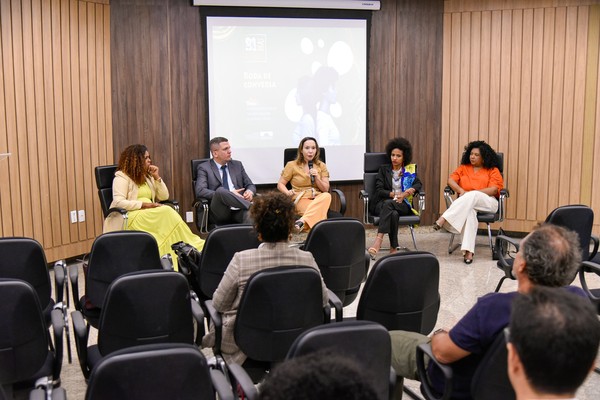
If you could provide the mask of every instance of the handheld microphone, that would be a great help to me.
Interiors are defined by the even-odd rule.
[[[311,182],[311,185],[314,185],[315,181],[315,177],[311,174],[310,173],[310,169],[314,168],[313,167],[313,162],[314,161],[310,160],[308,162],[309,173]]]

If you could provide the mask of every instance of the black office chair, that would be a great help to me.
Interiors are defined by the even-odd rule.
[[[64,320],[68,359],[71,363],[70,337],[67,322],[67,310],[69,298],[67,289],[67,302],[63,303],[64,285],[67,270],[65,260],[60,260],[54,263],[54,275],[55,301],[51,294],[52,290],[49,272],[44,251],[40,243],[33,239],[27,238],[8,237],[0,239],[0,278],[19,279],[30,283],[34,288],[40,301],[47,324],[51,323],[51,313],[53,309],[61,310]]]
[[[0,337],[0,384],[8,397],[12,399],[13,391],[16,387],[23,388],[31,387],[43,388],[44,392],[51,393],[54,387],[60,385],[60,375],[62,364],[63,351],[62,336],[64,329],[64,321],[61,310],[55,309],[51,311],[51,323],[54,341],[50,337],[37,293],[33,287],[25,281],[14,279],[0,279],[0,319],[2,326]]]
[[[389,330],[401,330],[417,332],[424,334],[429,334],[436,324],[440,304],[439,283],[439,262],[433,254],[426,252],[407,252],[392,254],[381,258],[375,263],[370,272],[362,292],[357,308],[356,319],[378,322]]]
[[[580,241],[580,246],[582,253],[582,260],[587,261],[593,259],[597,254],[599,243],[599,239],[592,234],[594,214],[590,207],[583,205],[566,205],[554,209],[546,218],[545,223],[555,224],[564,227],[577,233]],[[505,279],[516,279],[512,273],[513,259],[507,255],[515,252],[509,252],[508,249],[513,246],[516,251],[519,251],[520,241],[511,238],[504,235],[500,235],[496,237],[497,256],[498,260],[497,265],[505,274],[500,280],[495,290],[498,293]],[[590,245],[593,241],[593,248],[590,253]]]
[[[396,374],[391,365],[391,343],[388,331],[379,324],[367,321],[346,321],[338,323],[321,325],[307,330],[297,337],[291,346],[286,356],[287,360],[321,350],[327,349],[353,359],[363,368],[365,374],[373,385],[379,395],[378,399],[393,398],[393,391],[396,381]]]
[[[200,259],[198,283],[202,292],[197,294],[204,299],[211,299],[223,276],[223,275],[235,253],[241,251],[258,247],[261,243],[258,239],[257,234],[252,225],[243,224],[241,225],[230,225],[218,227],[210,231],[206,239]]]
[[[110,206],[113,200],[112,185],[115,173],[117,169],[118,165],[109,165],[105,166],[99,166],[95,167],[95,175],[99,198],[104,217],[105,218],[113,212],[118,212],[123,218],[123,229],[127,229],[128,213],[125,209],[116,207],[110,208]],[[179,213],[179,206],[177,200],[165,200],[159,202],[168,205],[174,208]]]
[[[301,249],[311,252],[320,270],[326,286],[336,294],[346,307],[357,298],[361,283],[365,281],[370,263],[369,254],[364,250],[365,236],[365,229],[361,222],[353,218],[337,218],[318,222],[310,231]]]
[[[191,298],[189,287],[185,277],[178,272],[157,270],[128,273],[118,278],[109,286],[101,311],[98,326],[98,341],[96,345],[87,346],[89,332],[81,312],[73,311],[72,317],[78,354],[81,368],[86,379],[102,358],[118,350],[144,344],[163,343],[194,343],[194,318],[198,324],[203,324],[204,315],[198,303]]]
[[[340,205],[339,209],[330,209],[327,214],[327,218],[336,218],[344,216],[346,209],[346,201],[345,194],[340,189],[336,189],[330,188],[330,192],[332,193],[332,200],[332,204],[335,204],[335,199],[333,196],[335,194]],[[284,158],[283,163],[284,167],[288,162],[296,159],[297,155],[297,148],[285,148],[284,151]],[[326,153],[325,148],[320,147],[320,156],[319,158],[321,162],[326,163]],[[291,184],[288,183],[288,188],[291,189]]]
[[[142,345],[116,351],[101,360],[90,375],[85,400],[125,399],[132,400],[161,399],[200,400],[215,399],[215,391],[222,400],[235,398],[231,387],[222,373],[218,370],[209,368],[206,360],[197,347],[187,344],[173,343]]]
[[[588,282],[588,278],[585,276],[589,274],[596,277],[600,276],[600,265],[595,261],[584,261],[579,271],[579,277],[581,285],[583,289],[586,293],[591,302],[595,305],[598,314],[600,314],[600,288],[590,288]],[[595,367],[594,371],[600,375],[600,367]],[[596,261],[597,256],[592,259]]]
[[[234,338],[237,345],[248,357],[243,366],[254,381],[258,382],[273,363],[283,360],[294,340],[305,330],[330,321],[331,317],[329,305],[324,307],[322,303],[322,288],[320,275],[314,268],[301,266],[287,266],[266,269],[255,273],[248,279],[238,308],[234,330]],[[222,318],[209,300],[206,304],[209,315],[215,327],[215,345],[213,349],[215,356],[221,359]],[[341,311],[341,303],[336,308],[336,317]],[[217,362],[223,368],[223,362]],[[330,297],[336,296],[330,293]]]
[[[509,191],[505,188],[500,191],[500,194],[498,200],[498,210],[494,213],[489,213],[477,212],[477,221],[481,223],[486,223],[489,241],[489,246],[493,256],[495,260],[496,254],[494,250],[494,243],[492,237],[491,224],[495,222],[501,222],[504,220],[506,212],[506,200],[509,196]],[[444,198],[448,209],[452,203],[455,192],[447,185],[444,190]],[[448,248],[448,253],[450,254],[459,247],[460,247],[461,243],[453,244],[456,235],[452,232]],[[503,153],[497,152],[500,173],[503,174],[504,162],[504,157]]]
[[[127,273],[143,270],[150,270],[169,269],[168,261],[160,258],[156,241],[149,233],[138,231],[117,231],[104,234],[97,237],[92,246],[87,266],[85,289],[85,295],[75,302],[75,307],[85,318],[91,326],[97,327],[101,309],[109,285],[117,278]],[[74,299],[79,299],[78,268],[70,267],[69,274]]]
[[[508,377],[507,366],[507,351],[505,338],[503,332],[500,332],[492,344],[486,351],[478,365],[471,383],[471,395],[473,399],[482,400],[508,400],[515,399],[516,396]],[[437,361],[433,355],[430,343],[422,344],[417,347],[417,367],[421,381],[421,391],[427,400],[445,400],[453,398],[452,394],[453,388],[452,384],[453,373],[451,365],[443,364]],[[427,368],[424,357],[425,354],[440,368],[445,380],[444,393],[438,393],[433,387],[428,377]]]
[[[375,226],[379,226],[379,216],[372,213],[369,209],[369,203],[375,193],[376,178],[380,167],[385,164],[390,164],[390,159],[385,152],[379,153],[364,153],[364,171],[363,176],[364,184],[364,188],[360,191],[359,196],[363,203],[363,224],[371,224]],[[418,250],[414,232],[414,226],[420,224],[421,219],[419,215],[408,215],[406,216],[399,216],[398,220],[399,226],[409,226],[410,232],[415,250]],[[420,215],[425,208],[425,192],[422,190],[413,197],[413,207]]]

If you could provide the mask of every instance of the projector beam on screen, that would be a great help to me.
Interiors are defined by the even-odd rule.
[[[256,184],[272,184],[278,181],[282,170],[284,149],[297,147],[303,137],[314,137],[320,146],[327,149],[327,166],[332,181],[353,181],[362,179],[362,162],[367,140],[366,118],[367,114],[367,18],[303,18],[206,15],[206,35],[209,130],[210,139],[219,136],[228,138],[233,151],[233,158],[242,161],[249,176]]]
[[[337,9],[360,10],[380,10],[380,1],[352,0],[193,0],[193,6],[214,6],[237,7],[261,7],[284,8],[301,8],[324,9]]]

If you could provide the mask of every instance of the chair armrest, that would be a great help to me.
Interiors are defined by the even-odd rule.
[[[88,378],[90,372],[87,366],[88,365],[87,358],[88,360],[87,350],[88,334],[88,330],[85,321],[81,312],[79,311],[75,311],[71,313],[71,318],[73,326],[73,330],[75,335],[74,339],[75,339],[76,348],[81,369],[86,379]]]
[[[62,365],[63,353],[63,334],[65,326],[63,311],[59,309],[55,309],[51,311],[51,322],[53,330],[54,343],[55,355],[53,373],[53,380],[57,381],[60,377],[60,373]]]
[[[579,269],[579,275],[580,281],[582,288],[592,302],[596,304],[600,303],[600,298],[594,295],[589,288],[585,277],[585,273],[594,273],[600,276],[600,265],[593,262],[587,261],[583,261],[581,266]]]
[[[204,321],[205,317],[204,312],[197,299],[191,298],[191,306],[192,314],[198,325],[198,329],[196,337],[196,342],[200,342],[205,333]]]
[[[77,265],[71,265],[68,269],[68,273],[69,279],[71,283],[71,291],[73,299],[75,309],[80,311],[79,295],[78,280],[78,273],[79,273]]]
[[[207,312],[211,321],[214,326],[215,332],[215,345],[212,351],[217,355],[221,355],[222,327],[222,320],[221,315],[215,308],[211,300],[206,300],[204,303],[204,308]]]
[[[328,293],[328,298],[329,298],[328,302],[335,310],[335,316],[336,322],[342,322],[343,320],[343,303],[335,293],[329,289],[327,289]],[[329,315],[329,320],[327,321],[327,316],[325,316],[327,323],[331,320],[331,315]]]
[[[359,198],[363,200],[363,223],[365,224],[369,224],[369,194],[366,190],[362,189],[359,193]]]
[[[454,190],[449,186],[446,186],[444,189],[444,198],[446,205],[446,206],[448,209],[451,205],[453,201],[452,196],[456,195],[455,194]]]
[[[600,242],[600,239],[596,236],[592,234],[590,238],[594,245],[592,251],[591,251],[589,256],[588,259],[589,260],[593,259],[596,255],[597,254]]]
[[[420,215],[425,209],[426,207],[426,198],[425,191],[421,191],[417,193],[416,196],[418,196],[418,204],[417,209]]]
[[[340,208],[339,213],[342,214],[342,217],[345,213],[346,209],[346,199],[344,193],[339,189],[331,189],[331,192],[335,193],[338,195],[340,203]]]
[[[506,213],[506,200],[509,196],[509,192],[507,189],[503,189],[499,191],[501,192],[500,193],[498,201],[499,203],[498,212],[499,216],[498,221],[501,222],[504,220]]]
[[[163,270],[172,271],[173,271],[173,263],[172,256],[168,253],[167,253],[160,258],[160,262]]]
[[[117,207],[112,207],[114,208],[109,208],[107,211],[107,216],[114,212],[117,212],[120,213],[126,220],[127,216],[127,210]]]
[[[506,259],[502,253],[502,247],[504,247],[500,242],[506,242],[506,246],[511,245],[515,247],[517,251],[520,246],[520,240],[516,239],[503,235],[496,236],[494,250],[496,252],[496,256],[498,260],[498,265],[504,270],[508,277],[512,279],[516,279],[512,274],[511,270],[513,266],[507,262]]]
[[[245,370],[238,364],[233,363],[228,365],[228,369],[230,376],[233,390],[235,391],[238,383],[245,396],[249,400],[254,400],[258,397],[258,393],[251,379]]]
[[[397,380],[397,376],[396,372],[392,366],[390,366],[389,388],[389,399],[392,400],[395,398],[394,390],[395,390]]]
[[[168,205],[175,209],[178,213],[179,211],[179,204],[177,200],[176,200],[166,199],[168,200],[159,201],[160,204]]]
[[[209,372],[212,385],[217,394],[219,399],[228,400],[234,400],[235,398],[232,384],[231,387],[221,370],[210,368]]]
[[[199,209],[202,208],[201,220],[196,222],[200,233],[208,233],[208,220],[209,204],[209,200],[205,198],[196,198],[194,202],[193,206],[196,211],[196,218],[198,218]]]
[[[427,398],[431,400],[445,400],[451,398],[452,390],[453,371],[451,367],[441,363],[434,358],[430,343],[418,345],[416,351],[417,370],[422,384],[422,388],[425,393]],[[444,377],[444,392],[440,398],[434,391],[428,376],[427,373],[427,367],[425,364],[425,354],[427,354],[431,360],[440,368]]]
[[[62,303],[63,299],[64,291],[64,286],[66,275],[67,268],[65,260],[60,260],[55,262],[53,269],[54,270],[55,290],[55,298],[57,304]]]

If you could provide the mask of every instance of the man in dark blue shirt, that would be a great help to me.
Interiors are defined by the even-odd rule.
[[[574,278],[581,263],[581,255],[578,238],[575,233],[555,225],[545,224],[535,229],[521,241],[520,248],[513,262],[513,275],[517,278],[518,286],[517,292],[507,293],[491,293],[481,297],[469,312],[450,331],[438,330],[430,337],[411,332],[397,331],[390,331],[392,346],[392,364],[401,383],[401,378],[419,379],[416,372],[416,345],[430,341],[434,357],[443,364],[451,364],[453,371],[453,398],[470,398],[470,382],[480,360],[496,337],[509,323],[512,301],[517,293],[528,293],[534,286],[561,287],[570,284]],[[441,393],[443,392],[443,377],[440,370],[431,361],[428,370],[433,387]],[[583,296],[582,290],[574,287],[568,290],[577,291]]]

